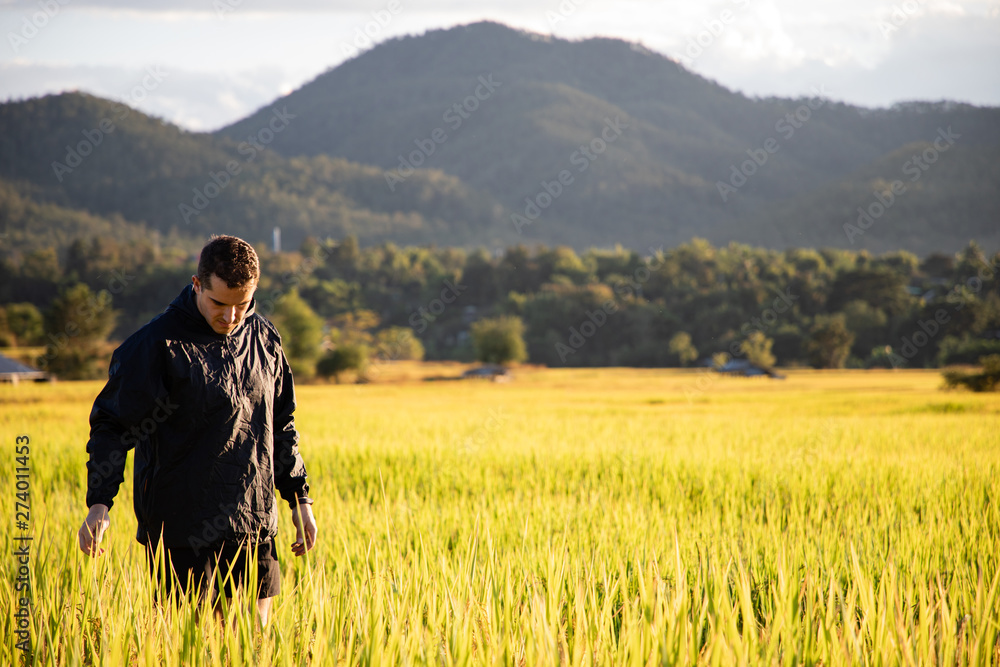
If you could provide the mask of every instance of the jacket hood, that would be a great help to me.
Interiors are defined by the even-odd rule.
[[[250,304],[239,327],[229,334],[219,334],[211,327],[199,310],[196,301],[196,296],[193,290],[193,285],[189,283],[181,292],[168,306],[166,311],[175,310],[187,320],[195,331],[223,338],[230,336],[242,330],[248,318],[255,313],[256,298],[252,299]]]

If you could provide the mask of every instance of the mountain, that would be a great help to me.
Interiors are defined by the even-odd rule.
[[[264,244],[280,226],[286,247],[297,247],[305,238],[357,236],[360,242],[499,248],[513,243],[610,247],[618,244],[638,250],[674,246],[696,236],[721,246],[733,240],[771,248],[833,246],[877,251],[904,249],[921,254],[957,251],[974,238],[986,247],[1000,246],[1000,110],[945,102],[904,104],[888,109],[864,109],[831,101],[832,90],[804,99],[752,99],[716,84],[643,47],[610,38],[568,42],[485,22],[386,41],[234,124],[213,134],[192,133],[118,103],[78,92],[0,104],[0,248],[7,253],[54,245],[64,250],[77,236],[113,235],[124,239],[154,235],[192,248],[211,233],[233,233]],[[867,226],[855,232],[860,207],[875,211],[897,180],[906,189]]]
[[[696,234],[719,244],[733,239],[766,245],[824,243],[852,247],[842,228],[855,208],[872,200],[872,175],[898,173],[907,157],[895,154],[906,146],[922,149],[949,126],[961,138],[942,164],[960,158],[988,168],[975,179],[977,187],[953,179],[963,168],[932,168],[919,184],[925,195],[910,198],[880,223],[884,246],[918,251],[957,250],[972,236],[995,238],[1000,178],[996,160],[1000,143],[1000,110],[945,102],[904,104],[885,110],[864,109],[831,101],[836,91],[822,91],[811,99],[750,99],[692,73],[662,55],[620,40],[596,39],[573,42],[516,30],[494,23],[480,23],[387,41],[330,71],[268,107],[216,133],[238,142],[265,130],[276,107],[295,117],[269,146],[286,157],[328,155],[377,166],[394,182],[415,166],[438,168],[505,205],[504,224],[526,242],[561,243],[577,247],[620,243],[637,248],[675,244]],[[914,237],[909,215],[914,210],[926,219],[916,227],[934,226],[933,238]]]
[[[933,157],[937,152],[933,142],[918,142],[904,146],[851,173],[847,177],[768,209],[749,226],[760,234],[755,241],[767,247],[838,246],[880,253],[905,248],[924,256],[944,250],[952,251],[960,239],[975,239],[985,248],[1000,248],[1000,198],[997,194],[1000,183],[1000,147],[961,145],[957,139],[955,145],[935,157],[932,165],[923,161],[923,156]],[[734,240],[747,240],[745,236],[736,234]]]
[[[50,225],[34,225],[39,210],[47,211],[61,234],[68,232],[70,218],[81,235],[105,233],[126,224],[180,238],[200,238],[213,233],[235,233],[257,242],[269,241],[273,227],[280,226],[289,245],[295,247],[308,236],[339,237],[354,234],[368,243],[387,241],[414,243],[446,239],[457,245],[510,240],[491,233],[500,227],[502,209],[492,198],[437,170],[422,170],[390,193],[379,169],[328,156],[286,159],[259,142],[254,145],[187,131],[111,101],[77,92],[0,104],[0,198],[0,234],[10,229],[8,240],[23,248],[52,242]],[[73,238],[65,235],[63,246]]]

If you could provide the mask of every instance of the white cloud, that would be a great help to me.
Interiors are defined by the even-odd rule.
[[[396,0],[401,10],[375,32],[375,41],[488,18],[521,28],[574,39],[596,36],[620,37],[668,55],[681,55],[691,39],[727,10],[735,18],[690,65],[692,70],[751,95],[804,95],[823,83],[835,98],[868,106],[887,105],[899,100],[948,98],[1000,106],[1000,84],[995,63],[1000,61],[1000,4],[995,0],[782,0],[716,0],[702,4],[675,0],[512,0],[486,6],[455,0]],[[77,88],[112,98],[129,89],[146,66],[159,66],[172,73],[170,79],[138,106],[192,129],[213,129],[232,122],[298,87],[344,60],[355,37],[391,0],[285,0],[223,0],[235,8],[220,19],[212,8],[213,0],[74,0],[16,52],[0,43],[0,96],[26,96]],[[0,37],[20,29],[25,15],[37,10],[37,0],[0,1]],[[899,25],[879,26],[905,8],[912,8]]]
[[[833,98],[867,106],[888,106],[898,101],[919,99],[928,100],[950,99],[984,105],[1000,105],[1000,73],[993,63],[1000,62],[1000,20],[981,17],[928,14],[905,23],[882,42],[877,56],[871,51],[846,51],[835,68],[821,58],[810,57],[790,70],[775,62],[733,62],[730,54],[721,49],[696,62],[697,71],[753,95],[807,95],[812,86],[825,84]]]
[[[258,69],[230,75],[160,69],[162,80],[145,94],[134,92],[143,87],[143,78],[149,83],[153,82],[145,69],[122,67],[53,66],[28,63],[0,65],[0,89],[6,92],[8,98],[19,98],[78,90],[126,103],[146,113],[195,131],[210,131],[231,123],[274,101],[285,82],[285,73],[277,69]]]
[[[748,16],[742,21],[735,24],[733,30],[734,38],[731,42],[739,57],[755,61],[767,59],[776,59],[785,67],[791,67],[803,61],[805,54],[786,29],[782,15],[772,2],[759,2],[753,6]],[[723,39],[723,48],[730,44],[730,40]]]

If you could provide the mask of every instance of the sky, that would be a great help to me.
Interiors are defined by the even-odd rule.
[[[1000,0],[723,0],[704,2],[689,0],[507,0],[484,3],[467,0],[177,0],[0,0],[0,101],[78,90],[121,101],[193,131],[212,131],[240,119],[386,38],[487,20],[566,39],[613,37],[639,44],[683,63],[688,69],[749,96],[810,96],[821,90],[829,98],[867,107],[885,107],[901,101],[946,99],[1000,107]]]

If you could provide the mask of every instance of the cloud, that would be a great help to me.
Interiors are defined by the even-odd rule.
[[[696,72],[749,95],[800,96],[823,84],[835,99],[867,106],[886,106],[901,100],[946,98],[988,105],[1000,105],[1000,11],[995,0],[887,0],[877,3],[861,0],[721,0],[701,4],[668,0],[511,0],[488,6],[454,0],[353,0],[349,1],[277,0],[71,0],[57,17],[17,52],[0,50],[0,91],[9,96],[30,96],[75,89],[120,99],[140,79],[145,66],[160,66],[170,72],[170,79],[137,105],[142,110],[195,130],[212,130],[239,119],[305,83],[345,59],[356,32],[372,21],[372,14],[398,1],[401,11],[376,33],[374,41],[489,18],[520,28],[575,39],[603,36],[620,37],[676,58],[692,38],[728,9],[735,18],[688,67]],[[0,1],[0,34],[19,29],[25,16],[37,10],[37,0]],[[895,9],[912,6],[898,26],[892,23]],[[234,8],[221,19],[212,4],[217,2]]]
[[[217,13],[220,8],[225,11],[278,13],[368,13],[385,8],[390,0],[264,0],[65,0],[66,8],[87,9],[149,13]],[[470,4],[461,0],[396,0],[400,5],[410,12],[469,12]],[[0,10],[37,11],[37,0],[24,0],[6,1],[0,0]],[[512,10],[533,10],[543,12],[538,2],[531,0],[504,0],[503,7]],[[602,0],[589,0],[598,4]],[[588,0],[576,0],[581,4]],[[475,13],[483,13],[481,8]],[[550,4],[557,5],[558,1]]]
[[[57,66],[22,62],[0,64],[0,88],[12,99],[78,90],[129,104],[147,114],[158,117],[192,131],[211,131],[236,121],[273,102],[282,92],[290,89],[291,85],[284,71],[274,68],[262,68],[229,74],[207,74],[202,72],[159,70],[164,80],[142,97],[133,92],[147,74],[145,69],[122,67]]]
[[[750,95],[807,96],[812,87],[824,84],[833,98],[867,106],[888,106],[898,101],[919,99],[930,100],[949,99],[983,105],[997,105],[1000,101],[1000,72],[995,65],[1000,59],[1000,17],[990,18],[949,13],[928,12],[909,19],[883,37],[873,16],[870,25],[860,28],[876,35],[879,41],[873,44],[861,38],[837,52],[832,51],[810,54],[797,63],[776,58],[759,60],[742,59],[725,43],[708,52],[694,63],[694,70]]]

